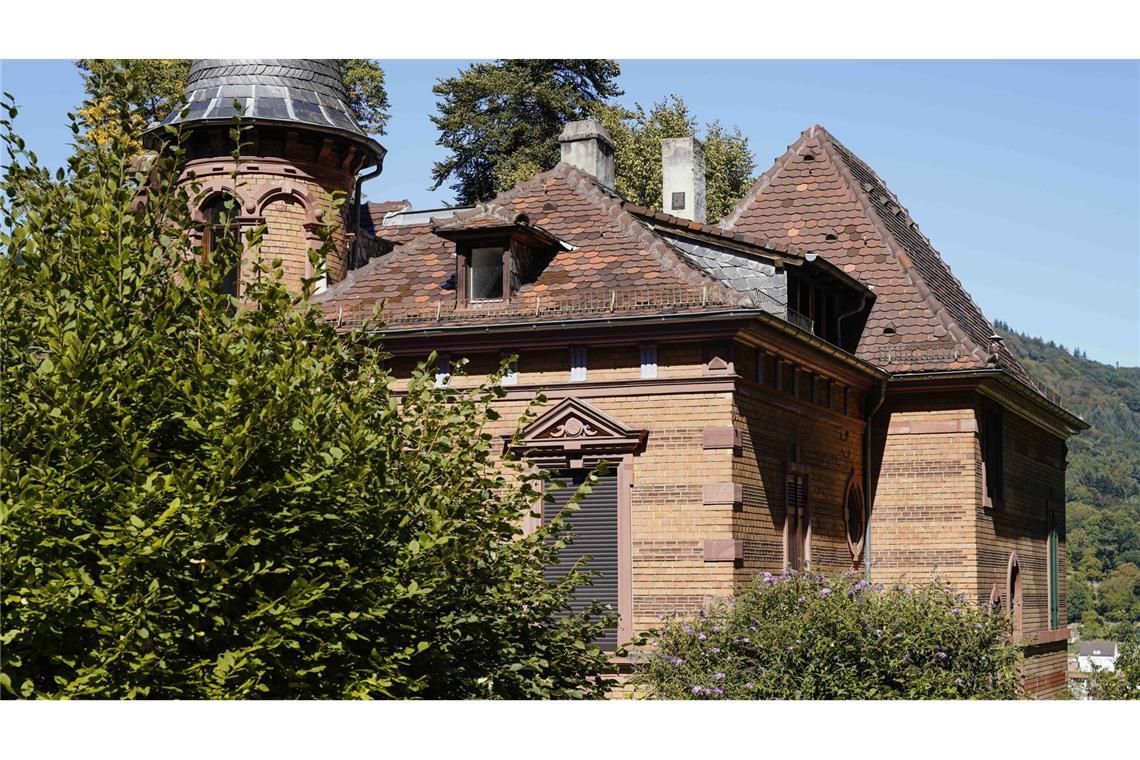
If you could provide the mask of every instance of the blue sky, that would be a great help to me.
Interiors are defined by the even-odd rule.
[[[1140,63],[1133,61],[699,61],[622,60],[623,102],[649,104],[676,92],[701,120],[740,125],[757,157],[757,173],[765,170],[811,124],[820,123],[860,156],[888,183],[987,315],[1010,323],[1016,329],[1084,349],[1093,360],[1140,366]],[[429,115],[434,110],[432,83],[457,71],[466,61],[383,60],[393,112],[388,134],[380,138],[389,151],[382,176],[364,185],[371,200],[407,198],[417,207],[438,206],[451,199],[446,188],[429,191],[431,164],[442,156]],[[0,84],[22,106],[17,129],[47,165],[60,165],[70,149],[66,113],[82,100],[82,84],[70,61],[3,61]]]

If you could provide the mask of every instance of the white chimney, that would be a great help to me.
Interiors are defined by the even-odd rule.
[[[601,123],[593,119],[586,119],[567,123],[558,139],[561,147],[561,160],[589,174],[605,187],[613,189],[614,184],[614,143]]]
[[[702,144],[694,137],[661,139],[662,163],[662,208],[665,213],[702,223],[706,221],[705,161]]]

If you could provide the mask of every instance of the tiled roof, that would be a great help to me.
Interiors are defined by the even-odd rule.
[[[463,323],[512,318],[534,321],[605,311],[639,314],[699,311],[742,304],[747,298],[696,267],[622,207],[622,200],[575,167],[563,163],[499,195],[485,207],[457,213],[453,221],[427,225],[389,226],[380,230],[386,239],[398,242],[394,252],[373,260],[321,295],[320,300],[329,316],[349,324],[368,318],[376,305],[386,300],[385,319],[388,324],[431,322],[437,324]],[[510,303],[457,308],[455,293],[455,244],[436,234],[435,229],[455,225],[514,223],[520,213],[532,224],[571,247],[559,251],[533,283],[524,284]]]
[[[727,230],[761,236],[773,243],[815,251],[874,288],[877,296],[857,351],[858,356],[893,372],[980,368],[989,365],[993,327],[882,180],[860,159],[817,124],[805,132],[754,185],[720,225]],[[999,345],[995,361],[1020,380],[1033,381],[1004,345]]]

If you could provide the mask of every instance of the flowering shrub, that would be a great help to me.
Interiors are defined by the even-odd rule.
[[[793,573],[776,576],[766,572],[733,600],[692,619],[674,617],[665,619],[661,628],[648,634],[650,652],[639,667],[638,681],[650,697],[668,699],[941,699],[974,698],[1007,699],[1017,697],[1019,650],[1008,641],[1009,623],[1007,616],[986,606],[971,605],[939,583],[916,589],[900,584],[885,587],[848,575],[833,578]]]

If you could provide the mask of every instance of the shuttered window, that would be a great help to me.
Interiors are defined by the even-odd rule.
[[[1048,583],[1050,614],[1050,629],[1055,630],[1061,628],[1059,597],[1059,568],[1057,519],[1054,511],[1050,510],[1049,515],[1048,558]]]
[[[619,568],[618,563],[618,492],[617,473],[612,473],[600,477],[569,519],[573,540],[559,552],[559,564],[550,566],[545,571],[546,580],[554,582],[562,580],[579,560],[589,556],[583,568],[595,572],[593,585],[578,587],[571,601],[570,608],[573,612],[584,610],[592,600],[598,600],[616,613],[618,609]],[[587,470],[574,470],[560,473],[556,478],[567,485],[547,491],[552,500],[546,502],[543,512],[544,524],[558,515],[586,479]],[[596,643],[604,650],[611,651],[617,648],[617,628],[607,629]]]
[[[1000,507],[1003,498],[1004,480],[1003,416],[1001,407],[988,403],[983,406],[982,417],[982,465],[984,505],[988,507]]]
[[[810,533],[810,520],[808,495],[808,475],[789,473],[786,480],[785,499],[786,510],[784,535],[785,543],[786,565],[788,569],[803,570],[808,560]]]

